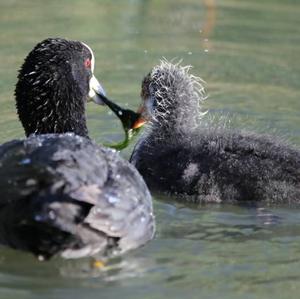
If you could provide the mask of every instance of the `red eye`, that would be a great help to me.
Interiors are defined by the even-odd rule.
[[[87,68],[91,68],[91,60],[90,59],[86,59],[84,62],[84,66]]]

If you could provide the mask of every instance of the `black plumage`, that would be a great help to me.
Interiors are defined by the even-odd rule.
[[[85,120],[85,106],[89,91],[89,81],[92,76],[92,69],[85,63],[86,59],[92,59],[93,55],[88,47],[82,43],[58,39],[47,39],[36,46],[26,59],[21,69],[16,89],[16,97],[18,114],[27,134],[36,133],[23,140],[13,140],[0,146],[0,243],[18,249],[29,251],[46,259],[54,255],[60,255],[67,258],[75,258],[97,254],[121,253],[144,244],[154,236],[154,219],[150,194],[143,180],[137,171],[115,151],[97,145],[88,138]],[[35,69],[34,78],[29,74]],[[71,68],[65,69],[66,62]],[[44,80],[48,80],[52,84],[47,84]]]
[[[110,250],[125,251],[144,243],[152,237],[153,227],[152,207],[149,193],[142,179],[135,169],[115,151],[98,146],[88,139],[72,134],[48,134],[50,135],[31,136],[27,139],[14,141],[5,144],[0,147],[0,188],[2,192],[0,204],[0,237],[1,243],[16,248],[30,251],[37,255],[48,257],[54,254],[59,253],[66,257],[80,257]]]
[[[88,137],[88,130],[86,125],[85,102],[87,101],[89,89],[89,81],[92,75],[92,70],[83,66],[86,59],[92,60],[92,54],[88,48],[82,43],[78,41],[70,41],[58,38],[49,38],[37,44],[25,59],[19,73],[15,91],[17,111],[27,136],[33,133],[38,134],[73,132],[81,136]]]
[[[274,136],[263,135],[206,123],[206,118],[201,111],[201,102],[205,98],[201,80],[189,74],[188,69],[178,65],[163,61],[160,65],[156,66],[144,80],[142,86],[142,109],[143,117],[150,120],[150,124],[145,133],[138,142],[131,157],[131,161],[143,176],[150,190],[183,195],[192,195],[192,200],[209,202],[238,201],[265,201],[274,203],[287,202],[300,202],[300,151],[295,147],[289,145]],[[185,198],[191,200],[190,196]]]

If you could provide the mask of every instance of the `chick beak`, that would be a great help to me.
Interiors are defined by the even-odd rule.
[[[89,93],[88,95],[91,100],[92,100],[97,104],[101,105],[105,105],[106,104],[102,101],[101,96],[104,96],[105,98],[106,93],[104,89],[94,75],[93,75],[89,82]]]
[[[143,116],[144,114],[145,109],[144,105],[141,105],[138,110],[136,114],[139,116],[136,120],[132,125],[132,129],[137,129],[143,126],[147,121]]]

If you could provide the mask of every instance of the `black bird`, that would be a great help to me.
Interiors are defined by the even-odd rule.
[[[201,109],[201,104],[205,97],[201,79],[190,74],[187,67],[163,61],[157,66],[143,79],[141,95],[142,103],[140,110],[141,116],[139,122],[149,120],[149,126],[135,147],[131,161],[142,175],[151,191],[191,196],[183,196],[187,200],[210,202],[250,201],[266,201],[271,203],[290,202],[300,202],[300,150],[287,144],[274,136],[261,135],[241,130],[237,130],[205,124],[205,118]]]
[[[38,44],[29,54],[20,70],[15,92],[18,115],[28,138],[23,140],[13,140],[0,146],[0,243],[18,249],[28,251],[42,258],[49,258],[56,254],[68,258],[75,258],[97,254],[110,254],[121,253],[144,244],[154,236],[154,226],[151,196],[143,180],[133,166],[119,156],[116,151],[99,146],[89,139],[86,123],[85,108],[88,97],[93,97],[98,104],[103,104],[97,94],[104,96],[104,90],[93,75],[94,63],[94,56],[91,49],[84,43],[57,38],[49,38]]]

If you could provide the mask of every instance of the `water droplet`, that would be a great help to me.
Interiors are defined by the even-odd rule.
[[[108,196],[108,198],[107,199],[110,204],[114,204],[119,202],[119,198],[115,196]]]
[[[34,86],[39,84],[40,82],[40,80],[35,81],[32,85]]]
[[[118,113],[120,116],[124,113],[122,111],[118,111]]]
[[[101,211],[103,210],[99,207],[94,208],[93,210],[95,214],[103,212]]]
[[[46,258],[42,255],[38,255],[38,260],[40,261],[44,261],[45,259]]]
[[[206,53],[210,51],[207,49],[205,49],[204,52],[206,52]]]
[[[40,215],[38,214],[34,216],[35,221],[39,222],[43,221],[43,217]]]
[[[37,181],[34,179],[28,179],[26,182],[26,186],[31,186],[36,185]]]
[[[144,52],[146,55],[148,52],[148,50],[145,49]]]
[[[132,197],[133,202],[136,204],[138,201],[137,197]]]
[[[22,165],[27,165],[31,163],[31,159],[27,158],[23,158],[25,159],[21,160],[19,164]]]
[[[114,232],[118,230],[117,229],[115,226],[111,226],[110,229],[113,233]]]
[[[49,217],[51,220],[55,220],[56,219],[56,215],[54,211],[52,210],[51,209],[48,213]]]
[[[189,50],[188,55],[192,55],[192,52],[190,51]]]

